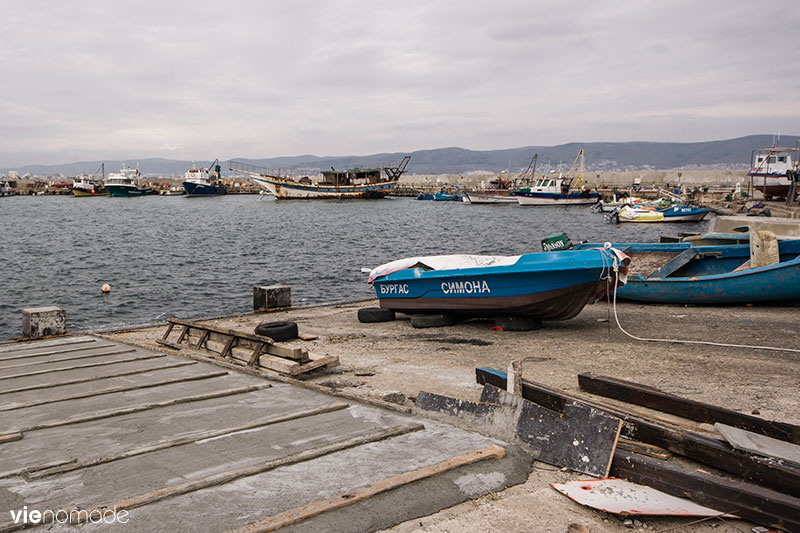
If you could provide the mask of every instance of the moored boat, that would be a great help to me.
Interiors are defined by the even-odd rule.
[[[401,175],[405,172],[411,157],[406,155],[397,165],[388,164],[379,168],[356,168],[345,170],[322,171],[321,176],[313,179],[309,176],[291,177],[286,169],[273,170],[235,161],[230,161],[230,170],[245,174],[258,185],[268,190],[278,199],[360,199],[383,198],[395,188]]]
[[[583,185],[584,153],[582,148],[566,175],[559,174],[558,177],[546,176],[534,180],[531,186],[516,190],[512,194],[517,200],[520,206],[582,205],[590,205],[598,202],[600,198],[598,192],[585,189]],[[572,184],[576,177],[578,181],[578,187],[573,189]]]
[[[138,167],[134,169],[124,163],[119,173],[110,173],[106,182],[106,187],[112,197],[135,197],[154,194],[154,190],[149,185],[141,186],[137,183],[140,175]]]
[[[458,189],[454,190],[448,190],[444,188],[434,193],[433,198],[434,201],[462,201],[462,193]]]
[[[789,192],[791,181],[789,174],[800,168],[800,147],[794,148],[782,148],[774,146],[768,149],[757,149],[752,152],[750,170],[748,174],[754,189],[762,192],[765,198],[780,197],[785,198]]]
[[[617,289],[617,297],[621,299],[657,303],[701,305],[742,304],[758,302],[785,303],[795,306],[800,297],[800,240],[776,241],[778,260],[766,265],[763,261],[756,261],[750,244],[734,245],[694,246],[690,243],[620,243],[612,245],[632,257],[626,285]],[[589,248],[597,244],[581,244],[578,249]]]
[[[368,280],[374,285],[381,307],[407,313],[444,313],[469,317],[523,316],[543,320],[562,320],[574,317],[589,303],[604,295],[616,279],[614,265],[623,275],[628,258],[616,251],[600,247],[591,250],[530,253],[518,256],[490,256],[456,255],[417,257],[395,261],[373,269]],[[616,282],[624,284],[624,276],[620,275]]]
[[[11,182],[3,180],[5,181],[0,181],[0,197],[7,196],[12,196],[16,194],[16,189],[12,186]]]
[[[674,205],[664,209],[644,208],[639,208],[626,205],[620,209],[618,208],[607,216],[609,220],[617,223],[626,222],[644,223],[663,222],[697,222],[702,220],[711,210],[692,206]]]
[[[109,192],[106,188],[104,182],[105,175],[104,170],[104,162],[98,170],[100,171],[102,177],[100,179],[86,175],[77,176],[71,187],[73,195],[77,197],[109,196]]]
[[[194,167],[187,169],[182,186],[187,196],[192,197],[199,197],[218,196],[227,194],[227,190],[222,182],[220,174],[221,168],[219,164],[219,160],[217,159],[207,168],[202,168]],[[212,168],[214,168],[214,174],[210,173]]]

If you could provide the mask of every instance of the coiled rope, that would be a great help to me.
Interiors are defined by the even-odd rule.
[[[676,339],[646,338],[636,336],[630,333],[623,328],[620,322],[617,311],[617,291],[618,285],[616,280],[619,273],[619,262],[612,252],[613,264],[610,268],[614,271],[614,276],[610,276],[610,271],[605,277],[608,286],[611,282],[612,277],[614,279],[612,307],[616,324],[622,333],[633,339],[648,342],[662,342],[684,344],[739,348],[765,350],[800,353],[800,349],[785,348],[768,346],[722,343],[707,341]],[[604,259],[603,275],[606,268]],[[610,248],[610,243],[606,243],[606,248]]]

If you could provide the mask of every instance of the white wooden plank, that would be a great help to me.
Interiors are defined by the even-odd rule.
[[[716,422],[715,427],[732,446],[737,449],[746,451],[768,457],[772,457],[793,462],[800,465],[800,446],[792,443],[759,434]]]

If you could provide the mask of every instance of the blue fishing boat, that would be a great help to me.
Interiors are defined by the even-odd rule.
[[[429,193],[419,192],[417,196],[416,197],[417,200],[432,200],[434,199],[434,195]]]
[[[613,265],[619,264],[623,273],[628,260],[622,253],[601,247],[592,250],[531,253],[518,256],[493,256],[451,255],[407,258],[383,265],[372,270],[368,281],[374,285],[381,307],[407,313],[445,313],[469,317],[522,316],[543,320],[562,320],[574,317],[589,303],[603,296],[613,284],[616,277]],[[624,276],[620,276],[619,282],[624,284]]]
[[[436,192],[433,196],[433,201],[461,201],[462,196],[459,190],[449,191],[445,189],[440,189],[442,190]]]
[[[690,243],[622,243],[612,245],[631,257],[627,283],[617,290],[617,298],[637,301],[659,303],[703,305],[726,304],[742,304],[758,302],[787,303],[796,304],[800,299],[800,239],[775,241],[778,251],[778,261],[772,264],[750,268],[756,262],[751,260],[751,244],[731,245],[695,246]],[[592,248],[593,244],[580,244],[577,249]]]

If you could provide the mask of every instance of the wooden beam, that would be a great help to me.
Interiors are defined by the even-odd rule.
[[[199,395],[178,398],[174,398],[169,400],[105,411],[97,412],[90,415],[83,415],[75,417],[36,424],[15,431],[23,433],[44,429],[92,421],[135,413],[163,407],[212,399],[262,390],[272,386],[266,384],[227,389]]]
[[[110,394],[163,386],[192,381],[196,381],[214,378],[230,374],[226,371],[219,371],[209,373],[182,377],[150,383],[115,387],[91,391],[67,397],[60,398],[46,399],[25,403],[13,403],[0,406],[0,412],[34,407],[44,405],[93,397]]]
[[[241,478],[257,475],[277,468],[311,460],[340,451],[406,434],[424,429],[423,424],[406,424],[360,435],[326,445],[254,465],[224,472],[200,479],[178,484],[95,507],[98,510],[114,508],[118,510],[129,510],[166,499],[234,481]]]
[[[720,423],[796,444],[800,444],[800,426],[788,423],[772,421],[706,403],[684,398],[643,385],[615,378],[595,375],[590,373],[578,374],[580,388],[588,392],[661,411],[693,420],[711,424]]]
[[[100,353],[90,354],[82,354],[82,355],[38,361],[20,363],[12,365],[0,367],[0,371],[14,368],[18,368],[42,365],[47,364],[93,358],[135,352],[135,348],[126,347],[120,348],[115,346],[115,350]]]
[[[338,402],[316,408],[293,412],[278,416],[270,417],[239,426],[203,432],[186,437],[164,441],[128,450],[108,456],[103,456],[80,462],[74,461],[62,461],[57,465],[45,465],[38,467],[28,467],[24,469],[27,479],[37,479],[80,469],[87,468],[157,451],[193,443],[204,440],[250,430],[293,420],[314,416],[347,408],[349,404],[342,402]]]
[[[47,389],[56,387],[84,383],[127,376],[176,368],[197,364],[197,361],[179,361],[179,362],[157,367],[133,370],[111,374],[104,376],[99,376],[62,381],[44,383],[11,389],[0,390],[0,395],[22,392],[26,392],[32,390]]]
[[[800,498],[791,496],[750,483],[728,479],[700,470],[689,470],[682,466],[632,453],[618,450],[613,461],[611,475],[652,487],[674,496],[687,497],[698,504],[706,506],[724,513],[733,514],[762,525],[779,528],[788,531],[800,531]]]
[[[682,252],[658,269],[649,274],[648,278],[665,278],[690,262],[697,255],[697,251],[693,248],[688,248]]]
[[[50,350],[52,351],[29,354],[16,355],[8,357],[4,357],[0,358],[0,362],[15,360],[24,359],[69,353],[78,351],[99,349],[100,348],[108,348],[116,345],[114,344],[100,344],[97,340],[91,341],[84,341],[84,343],[89,342],[95,342],[99,345],[90,347],[84,346],[75,347],[64,350]]]
[[[601,407],[561,391],[556,391],[539,384],[523,381],[523,397],[537,403],[536,398],[544,398],[548,404],[564,404],[568,401],[576,401],[585,403],[622,419],[622,436],[664,448],[672,452],[743,477],[749,480],[795,496],[800,496],[800,470],[797,466],[769,459],[755,457],[750,454],[733,449],[727,442],[701,434],[673,427],[661,422],[657,423],[644,417],[629,414],[623,408]],[[504,372],[488,368],[476,368],[477,382],[481,384],[489,383],[504,390],[506,383],[506,376]]]
[[[387,478],[338,496],[318,501],[280,513],[246,526],[227,532],[231,533],[257,533],[273,531],[288,526],[329,511],[339,509],[365,500],[384,492],[461,467],[491,458],[501,459],[505,456],[506,450],[496,444],[485,448],[448,459],[439,463]]]
[[[0,434],[0,444],[22,440],[23,436],[21,432],[11,432],[13,433]]]
[[[0,376],[0,380],[5,380],[59,372],[72,370],[111,365],[152,359],[166,357],[166,354],[151,354],[149,353],[142,356],[123,359],[119,359],[114,361],[93,363],[77,365],[52,369],[49,369],[7,376]]]
[[[77,338],[75,339],[65,339],[45,341],[32,340],[25,342],[13,343],[0,347],[0,354],[7,353],[11,353],[42,348],[49,348],[69,345],[82,344],[94,342],[98,342],[97,338]],[[4,359],[4,356],[0,356],[0,359]]]

